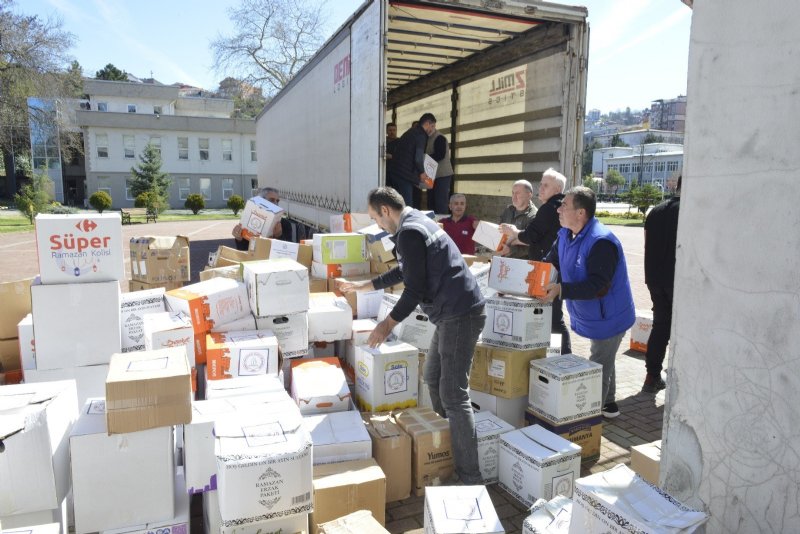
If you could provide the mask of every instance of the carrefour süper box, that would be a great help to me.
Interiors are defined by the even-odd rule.
[[[202,334],[209,332],[215,325],[227,323],[246,316],[251,312],[248,303],[247,289],[244,284],[228,278],[215,278],[166,292],[165,297],[167,305],[171,311],[184,313],[190,317],[195,333]]]
[[[355,263],[364,262],[369,260],[366,244],[366,235],[355,233],[321,234],[314,234],[313,241],[313,261],[325,264],[334,264]]]
[[[558,425],[599,415],[602,405],[601,399],[602,383],[602,365],[573,354],[568,354],[530,361],[530,370],[529,409],[536,415]]]
[[[131,259],[131,279],[149,283],[160,283],[190,280],[190,271],[189,238],[185,236],[145,236],[131,238],[129,246]]]
[[[242,213],[240,221],[242,228],[242,238],[250,240],[259,236],[271,237],[273,228],[276,224],[280,224],[280,218],[284,210],[279,206],[268,201],[260,196],[256,196],[248,200]]]
[[[236,376],[271,375],[277,376],[279,371],[278,340],[271,330],[251,330],[247,331],[208,334],[206,343],[207,379],[212,380],[228,378]]]
[[[552,308],[551,304],[528,298],[499,295],[486,299],[486,311],[487,317],[481,337],[483,343],[495,346],[523,350],[549,347],[552,324]]]
[[[514,426],[496,416],[489,411],[475,412],[474,417],[478,446],[478,457],[481,474],[484,484],[490,484],[498,481],[499,451],[499,438],[501,434],[515,430]]]
[[[121,299],[120,320],[122,335],[121,344],[122,352],[145,350],[144,315],[165,311],[164,294],[164,288],[155,288],[147,290],[123,293]]]
[[[369,412],[381,412],[418,406],[418,349],[406,343],[398,341],[388,341],[374,348],[364,345],[356,347],[355,390],[357,403],[361,410]]]
[[[121,222],[119,213],[62,215],[38,214],[35,220],[35,229],[41,281],[44,284],[57,284],[114,281],[125,279]]]
[[[243,263],[243,278],[246,285],[251,310],[256,317],[263,317],[275,315],[288,314],[307,311],[309,307],[309,278],[307,268],[294,260],[286,259],[247,262]]]
[[[495,257],[491,264],[488,281],[488,286],[502,293],[540,298],[546,296],[546,286],[557,281],[558,273],[554,266],[550,263],[503,257]]]
[[[653,325],[653,315],[651,311],[647,310],[636,310],[635,322],[631,329],[630,336],[630,349],[639,352],[646,353],[649,340]]]

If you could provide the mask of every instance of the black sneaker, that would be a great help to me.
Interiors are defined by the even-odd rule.
[[[609,402],[602,407],[601,414],[606,418],[612,419],[618,417],[620,414],[620,412],[616,402]]]
[[[652,378],[649,374],[641,390],[644,393],[655,393],[666,388],[666,384],[664,380],[659,376]]]

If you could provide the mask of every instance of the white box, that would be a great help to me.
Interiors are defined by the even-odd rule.
[[[109,368],[109,364],[89,366],[42,370],[32,369],[25,371],[24,378],[26,383],[37,383],[67,380],[74,380],[76,384],[77,398],[77,405],[82,406],[88,398],[105,396],[105,384]]]
[[[546,286],[557,281],[558,273],[555,267],[550,263],[505,257],[495,256],[491,262],[488,280],[488,286],[501,293],[542,298],[546,295]]]
[[[302,419],[294,414],[271,414],[254,411],[248,411],[215,422],[214,433],[216,437],[215,450],[217,460],[219,505],[222,526],[244,525],[275,519],[290,513],[308,513],[313,509],[312,490],[313,467],[311,437],[302,425]]]
[[[708,515],[700,511],[690,509],[659,488],[646,482],[622,463],[613,468],[575,481],[574,502],[569,532],[573,534],[627,533],[658,534],[666,532],[683,533],[692,533],[708,519]]]
[[[475,411],[488,411],[516,428],[525,427],[525,410],[528,405],[528,397],[524,396],[511,399],[501,397],[471,389],[470,392],[471,403]]]
[[[551,334],[550,343],[549,347],[547,348],[546,357],[549,357],[561,355],[562,334]]]
[[[486,311],[487,317],[481,337],[482,342],[491,345],[522,350],[549,347],[552,324],[552,308],[551,304],[533,299],[511,296],[497,295],[486,299]]]
[[[250,330],[258,330],[255,317],[251,314],[248,315],[230,322],[219,325],[215,325],[211,330],[211,332],[216,333]]]
[[[574,482],[580,475],[581,447],[537,425],[534,425],[500,435],[499,485],[526,506],[530,506],[539,498],[550,499],[557,495],[572,497]]]
[[[279,379],[274,376],[268,375],[236,377],[229,379],[208,381],[206,385],[206,399],[208,400],[247,395],[260,394],[271,392],[284,390],[283,384]]]
[[[487,263],[475,262],[469,268],[470,272],[472,273],[477,282],[482,295],[485,298],[492,297],[498,293],[495,289],[489,287],[488,283],[491,264]]]
[[[251,330],[247,331],[208,334],[206,342],[206,375],[209,380],[225,379],[240,376],[273,375],[277,377],[279,371],[278,340],[271,330]]]
[[[106,423],[105,401],[102,397],[88,400],[71,432],[70,445],[76,533],[81,534],[171,519],[174,515],[175,472],[174,465],[173,426],[161,427],[133,433],[108,435]],[[141,480],[146,485],[140,486],[135,480]]]
[[[653,315],[651,311],[647,310],[636,310],[635,322],[630,331],[630,349],[639,352],[646,353],[649,339],[653,325]]]
[[[246,285],[233,279],[219,277],[165,292],[165,299],[169,311],[184,313],[190,317],[195,333],[200,334],[206,333],[219,324],[224,324],[247,316],[250,312]]]
[[[143,317],[147,314],[165,311],[164,294],[164,288],[154,288],[147,290],[131,292],[121,294],[120,322],[122,337],[121,341],[122,347],[122,352],[126,352],[146,350]]]
[[[168,520],[152,522],[134,526],[130,526],[118,529],[103,531],[99,534],[188,534],[190,531],[190,499],[188,494],[183,490],[185,486],[185,481],[182,467],[178,467],[175,478],[174,505],[175,510],[174,517]]]
[[[81,284],[35,285],[31,287],[32,313],[37,345],[37,369],[56,369],[109,363],[111,355],[121,351],[121,334],[119,317],[120,303],[120,289],[117,281]]]
[[[313,261],[311,271],[312,277],[318,279],[325,279],[343,277],[360,276],[365,275],[370,273],[370,263],[367,261],[363,262],[340,264],[325,264]]]
[[[70,531],[70,525],[74,524],[74,520],[72,520],[72,497],[70,492],[58,508],[14,515],[0,516],[0,532],[4,533],[12,529],[19,529],[20,534],[28,534],[28,530],[33,526],[51,525],[55,524],[58,528],[55,533],[66,534]]]
[[[424,534],[453,534],[460,533],[501,534],[505,532],[485,486],[430,486],[425,489],[424,522]]]
[[[304,415],[345,411],[350,410],[351,396],[344,373],[339,366],[338,358],[332,357],[292,360],[291,395]]]
[[[374,348],[364,345],[356,346],[355,386],[356,400],[361,410],[368,412],[380,412],[415,407],[418,403],[419,352],[417,348],[401,341],[387,341]]]
[[[343,339],[349,339],[352,334],[353,314],[352,309],[344,297],[338,297],[333,293],[315,293],[310,295],[308,315],[308,342],[331,342]]]
[[[11,521],[7,521],[6,518],[0,518],[2,521],[2,534],[60,534],[62,529],[61,523],[57,522],[31,522],[34,518],[41,514],[31,514],[31,520],[23,520],[23,522],[15,526],[11,525]],[[50,511],[44,512],[43,520],[52,521]]]
[[[228,527],[222,526],[222,521],[219,510],[219,497],[217,491],[203,492],[204,534],[278,534],[282,533],[291,534],[307,533],[309,524],[309,514],[305,513],[287,516],[263,522],[249,523],[245,525],[234,524]]]
[[[351,369],[355,369],[356,363],[356,348],[360,345],[366,344],[367,340],[377,324],[377,321],[373,319],[358,319],[353,320],[352,333],[352,337],[346,342],[345,355],[345,364]]]
[[[420,306],[417,306],[411,314],[393,328],[392,333],[399,340],[410,344],[418,348],[420,352],[427,353],[429,349],[436,327],[429,319]],[[386,318],[400,299],[400,295],[384,293],[381,302],[378,313],[377,319],[378,323]]]
[[[185,346],[188,360],[192,365],[196,362],[195,339],[195,334],[193,326],[188,316],[182,313],[159,312],[149,314],[143,317],[143,327],[145,338],[145,350],[154,350]]]
[[[325,414],[307,415],[303,417],[303,425],[310,434],[313,442],[313,465],[333,463],[355,460],[367,459],[372,457],[372,442],[361,415],[357,410],[348,411]]]
[[[381,228],[375,223],[374,223],[355,231],[357,233],[364,235],[368,243],[372,243],[376,241],[382,240],[384,238],[389,236],[390,234]]]
[[[36,384],[11,385],[0,387],[0,439],[5,447],[0,459],[0,516],[30,513],[43,510],[57,509],[66,497],[70,486],[69,461],[69,431],[78,414],[76,390],[74,380]]]
[[[566,534],[569,529],[572,515],[573,501],[570,499],[561,495],[558,495],[549,501],[542,499],[537,500],[531,508],[531,513],[524,521],[522,527],[522,534],[538,534],[553,533]]]
[[[499,474],[498,470],[499,462],[499,438],[501,434],[515,430],[514,426],[487,411],[474,413],[475,426],[478,443],[478,455],[481,474],[484,484],[489,484],[497,482]]]
[[[356,232],[373,224],[372,218],[366,213],[343,213],[345,214],[331,215],[330,218],[330,233],[346,233]]]
[[[256,318],[256,324],[258,329],[271,329],[278,339],[279,345],[283,354],[284,358],[292,358],[308,354],[309,335],[308,316],[307,312],[292,313],[294,314],[279,315]]]
[[[28,313],[18,324],[18,335],[21,365],[22,370],[36,369],[35,350],[35,344],[33,324],[32,314]]]
[[[475,230],[472,239],[492,251],[500,251],[507,240],[507,236],[500,231],[499,225],[487,221],[481,220]]]
[[[557,425],[599,415],[601,410],[602,366],[573,354],[568,354],[530,361],[529,409],[539,416]]]
[[[253,314],[257,317],[262,317],[288,314],[307,311],[309,307],[309,292],[308,269],[298,262],[287,259],[266,260],[243,263],[243,278],[247,287],[248,297]]]
[[[92,214],[69,215],[38,214],[35,220],[35,229],[40,277],[43,284],[68,284],[92,282],[117,281],[125,278],[123,258],[124,246],[122,239],[121,221],[119,213]]]
[[[271,237],[273,228],[279,221],[284,210],[279,206],[268,201],[260,196],[256,196],[248,200],[242,212],[240,220],[242,228],[242,238],[250,240],[260,236]]]

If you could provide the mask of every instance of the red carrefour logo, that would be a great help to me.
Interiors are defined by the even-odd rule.
[[[78,222],[75,226],[78,230],[81,230],[85,232],[89,232],[95,229],[97,225],[94,221],[87,219]]]

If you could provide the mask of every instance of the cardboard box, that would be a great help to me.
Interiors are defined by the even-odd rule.
[[[36,369],[35,348],[35,340],[34,336],[32,314],[28,313],[18,324],[18,339],[19,353],[21,369],[26,370]],[[0,349],[0,354],[4,350]]]
[[[243,283],[241,268],[239,264],[229,265],[222,267],[207,268],[199,272],[199,281],[205,281],[216,277],[229,278]]]
[[[112,355],[106,386],[106,405],[108,430],[109,434],[134,432],[151,428],[188,423],[191,419],[191,372],[185,350],[182,347]]]
[[[370,264],[370,271],[375,275],[383,274],[392,270],[395,268],[399,267],[399,263],[394,260],[383,262],[379,262],[371,259]],[[397,284],[402,287],[404,284]],[[393,286],[395,288],[399,286]],[[388,288],[385,289],[388,291]]]
[[[345,348],[344,368],[353,374],[353,380],[355,376],[356,360],[356,348],[360,345],[366,344],[367,340],[377,324],[377,321],[373,319],[357,319],[353,321],[351,338],[346,341]]]
[[[573,354],[569,354],[531,361],[529,397],[529,409],[539,417],[558,425],[599,415],[602,405],[600,397],[602,389],[602,366]]]
[[[333,293],[313,293],[309,299],[308,322],[308,336],[309,342],[331,342],[343,339],[349,339],[352,332],[353,312],[345,297],[338,297]]]
[[[415,407],[418,403],[418,363],[419,353],[418,349],[406,343],[398,341],[387,341],[374,348],[364,345],[356,346],[355,387],[356,400],[360,409],[367,412],[380,412]]]
[[[250,241],[250,248],[254,256],[253,260],[272,259],[291,259],[310,269],[312,265],[313,249],[311,245],[300,244],[274,239],[260,237]]]
[[[550,499],[557,495],[572,496],[574,482],[580,475],[580,447],[538,426],[534,425],[500,435],[499,486],[505,490],[526,506],[530,506],[539,498]]]
[[[389,531],[384,528],[372,515],[370,511],[366,510],[360,510],[346,515],[337,519],[317,525],[319,534],[389,534]]]
[[[307,415],[303,417],[303,423],[306,429],[312,435],[314,465],[372,458],[372,442],[359,412],[355,410],[325,414]]]
[[[58,508],[65,499],[70,488],[69,459],[69,431],[78,414],[76,389],[73,380],[38,384],[9,385],[0,388],[0,439],[5,447],[0,459],[0,517],[29,513]]]
[[[190,532],[190,502],[189,495],[183,490],[185,486],[185,481],[182,467],[178,467],[175,478],[174,503],[174,517],[168,520],[158,521],[101,532],[101,534],[185,534]]]
[[[631,451],[630,468],[645,480],[656,486],[660,485],[659,484],[661,450],[661,439],[650,443],[631,447]]]
[[[426,353],[429,349],[436,327],[429,319],[420,306],[417,306],[413,312],[401,322],[394,327],[392,331],[399,341],[403,341],[417,348],[421,353]],[[385,293],[382,298],[377,317],[378,322],[384,320],[390,313],[401,297],[399,294],[391,294]]]
[[[247,289],[244,284],[231,279],[223,278],[216,278],[185,286],[180,289],[165,292],[165,299],[169,310],[175,312],[182,312],[190,317],[195,333],[204,334],[210,331],[215,325],[222,324],[247,316],[250,312],[248,301]]]
[[[582,461],[596,459],[600,456],[603,419],[602,416],[595,416],[585,419],[573,421],[562,425],[555,425],[545,419],[535,416],[537,415],[526,410],[525,417],[526,425],[538,425],[553,433],[578,445],[581,447],[581,455]]]
[[[527,296],[539,298],[546,296],[546,286],[557,281],[558,277],[558,272],[552,264],[527,260],[503,257],[495,257],[491,263],[488,281],[488,286],[502,293],[521,296]]]
[[[329,288],[329,279],[323,279],[309,278],[309,293],[320,293],[328,292]]]
[[[366,238],[363,234],[353,233],[318,234],[313,235],[313,261],[325,264],[341,264],[365,262],[369,260],[366,245]]]
[[[70,450],[76,533],[88,533],[171,519],[175,516],[174,500],[175,482],[173,429],[170,425],[131,433],[109,435],[106,425],[105,401],[102,397],[88,400],[70,434]],[[138,484],[134,480],[146,481],[146,491]]]
[[[35,230],[40,276],[42,284],[68,284],[92,282],[118,281],[125,278],[123,259],[123,246],[120,213],[109,212],[102,214],[92,214],[88,213],[69,215],[39,214],[35,219]]]
[[[305,513],[289,515],[268,521],[249,523],[244,525],[234,524],[228,527],[222,526],[222,521],[219,510],[219,498],[217,490],[203,493],[203,511],[204,515],[203,528],[204,534],[304,534],[308,532],[308,522],[309,514]]]
[[[388,263],[396,260],[394,249],[395,247],[394,243],[388,235],[380,239],[368,243],[368,249],[371,262],[382,263]]]
[[[427,486],[441,485],[450,479],[454,471],[454,464],[451,446],[449,422],[429,408],[411,408],[400,413],[397,417],[397,424],[407,433],[411,436],[413,445],[412,452],[412,487],[416,496],[423,496]]]
[[[208,380],[228,379],[237,376],[272,375],[277,376],[280,369],[278,353],[278,340],[271,330],[251,330],[247,331],[208,334],[206,343],[207,375]]]
[[[37,350],[37,370],[56,369],[109,363],[111,355],[121,350],[120,305],[120,287],[117,281],[77,284],[37,285],[31,287],[33,323],[35,327]]]
[[[333,278],[365,275],[370,273],[370,264],[367,260],[363,262],[342,264],[325,264],[316,262],[312,262],[311,275],[315,278],[324,278],[328,279]]]
[[[216,325],[212,328],[211,332],[216,333],[232,332],[250,330],[258,330],[256,319],[252,314],[246,316],[224,324]]]
[[[0,283],[0,300],[3,304],[0,308],[0,339],[8,339],[17,337],[17,326],[22,319],[31,311],[31,299],[30,288],[34,278],[28,278],[22,280]]]
[[[88,398],[105,396],[105,384],[108,373],[109,364],[99,365],[43,370],[31,369],[24,372],[25,382],[31,384],[57,381],[74,380],[76,385],[77,399],[77,405],[82,406]]]
[[[343,213],[345,214],[330,215],[330,233],[351,233],[356,232],[375,223],[367,213]]]
[[[496,416],[489,411],[479,412],[474,414],[475,427],[478,441],[478,456],[481,474],[484,484],[490,484],[498,481],[499,473],[498,469],[499,465],[499,438],[501,434],[515,430],[514,426]]]
[[[488,286],[489,279],[489,275],[491,267],[489,263],[475,263],[468,268],[473,275],[477,282],[482,295],[485,298],[491,297],[496,295],[498,291]]]
[[[12,338],[12,339],[0,340],[0,372],[16,372],[21,371],[22,367],[19,338]]]
[[[242,251],[232,248],[220,245],[217,250],[213,255],[213,261],[209,266],[216,268],[233,266],[234,267],[238,267],[242,262],[253,261],[257,259],[251,251]]]
[[[270,316],[260,318],[256,318],[257,329],[267,329],[272,330],[278,340],[284,358],[294,358],[308,354],[309,334],[308,312],[299,312],[291,314]]]
[[[367,242],[372,243],[390,235],[389,233],[382,229],[375,223],[355,231],[357,233],[364,235]]]
[[[206,363],[205,350],[195,350],[199,343],[195,343],[196,339],[206,334],[195,334],[194,329],[188,316],[181,313],[160,312],[146,315],[143,319],[143,326],[145,341],[145,350],[155,350],[178,347],[184,347],[189,361],[194,365]],[[201,346],[205,348],[205,338]]]
[[[48,522],[54,519],[48,514],[43,514],[46,516],[43,521],[29,520],[23,520],[23,522],[15,527],[13,523],[1,517],[5,521],[0,525],[4,534],[60,534],[62,531],[62,524],[58,522]],[[30,514],[34,516],[44,515],[42,514]],[[6,527],[6,522],[9,525]],[[28,514],[23,515],[28,516]]]
[[[566,534],[569,530],[572,514],[572,510],[573,504],[572,500],[561,495],[558,495],[549,501],[542,499],[536,501],[530,510],[531,514],[523,521],[522,530],[522,534],[541,534],[550,532],[554,532]]]
[[[509,399],[489,394],[474,390],[470,390],[470,396],[473,410],[477,412],[488,411],[516,428],[521,427],[525,425],[525,410],[528,405],[528,397],[526,396]]]
[[[411,475],[412,442],[411,437],[398,426],[393,416],[389,413],[371,414],[365,412],[362,416],[372,442],[372,455],[385,474],[387,483],[386,490],[386,502],[392,502],[405,499],[410,496],[412,480]]]
[[[145,343],[144,322],[143,317],[148,314],[165,311],[164,294],[164,288],[158,288],[145,291],[122,293],[120,303],[120,321],[122,337],[121,342],[123,352],[128,352],[146,350]]]
[[[319,532],[318,525],[359,510],[368,510],[382,526],[385,522],[386,490],[386,476],[373,458],[315,466],[313,483],[314,509],[310,519],[312,533]]]
[[[472,238],[474,241],[484,246],[490,250],[497,252],[501,251],[508,239],[506,235],[500,232],[499,225],[487,221],[481,220],[476,228]]]
[[[479,264],[475,267],[482,265],[488,267],[491,259],[491,257],[487,256],[482,256],[466,254],[462,254],[463,257],[469,268],[470,267],[474,266],[472,265]]]
[[[489,494],[484,485],[476,486],[450,486],[429,488],[426,492],[424,510],[424,524],[425,534],[481,533],[494,534],[504,534],[505,530],[496,512]]]
[[[530,361],[544,358],[547,349],[520,350],[495,347],[481,343],[477,343],[475,350],[469,379],[470,389],[509,399],[527,395],[529,389]]]
[[[131,292],[161,288],[167,291],[182,288],[185,283],[181,281],[158,283],[152,284],[140,281],[130,280],[128,282],[128,290]]]
[[[278,391],[286,392],[281,379],[271,375],[258,375],[252,376],[235,377],[230,379],[222,380],[208,381],[206,388],[206,399],[210,400],[241,396],[258,395]]]
[[[344,374],[336,357],[326,357],[322,358],[296,359],[291,361],[291,395],[299,407],[303,415],[344,411],[350,410],[351,394],[346,382]]]
[[[524,350],[549,347],[550,339],[552,325],[552,308],[551,304],[533,299],[513,296],[497,295],[486,299],[486,311],[487,317],[481,337],[483,343],[495,346]]]
[[[328,280],[328,290],[333,292],[338,296],[345,298],[353,312],[353,317],[359,319],[376,318],[384,290],[357,291],[348,293],[343,293],[339,290],[339,286],[346,281],[359,281],[372,280],[375,276],[371,273],[366,275],[350,276],[346,278],[337,278]]]
[[[150,283],[158,283],[184,281],[190,281],[190,256],[189,237],[179,235],[177,236],[154,236],[132,237],[129,244],[131,261],[131,279]]]
[[[279,224],[284,210],[279,206],[268,201],[260,196],[256,196],[248,200],[242,212],[240,222],[242,227],[241,234],[243,238],[249,240],[259,236],[271,237],[274,225]]]
[[[570,532],[584,532],[590,534],[608,533],[615,534],[634,532],[645,534],[653,534],[667,532],[693,532],[708,519],[708,515],[700,511],[691,509],[662,490],[644,481],[625,465],[620,464],[611,469],[576,480]]]
[[[653,316],[651,311],[647,310],[636,310],[635,322],[630,331],[630,349],[638,352],[647,353],[647,346],[653,325]]]
[[[302,265],[292,260],[283,259],[279,260],[265,260],[243,263],[243,275],[249,297],[250,307],[253,313],[257,317],[288,314],[307,311],[309,307],[309,284],[308,270]]]

